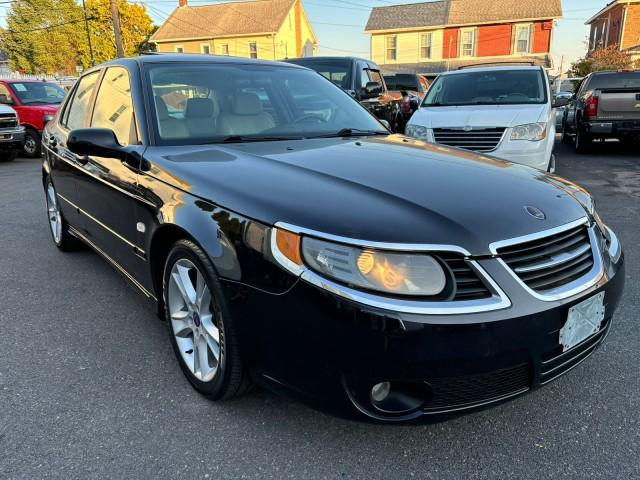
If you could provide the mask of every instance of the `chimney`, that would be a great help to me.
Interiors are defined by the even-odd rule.
[[[187,6],[188,0],[179,0],[179,7],[183,7]]]

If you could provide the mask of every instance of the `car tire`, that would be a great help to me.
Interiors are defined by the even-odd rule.
[[[586,132],[582,129],[578,127],[577,131],[574,144],[576,153],[581,154],[588,153],[591,149],[592,144],[592,140]]]
[[[31,128],[27,128],[25,131],[25,137],[23,147],[23,155],[28,158],[35,158],[41,156],[41,137],[39,133],[35,130]]]
[[[561,143],[564,144],[569,144],[571,141],[571,139],[568,133],[567,132],[567,127],[563,122],[562,128],[561,139]]]
[[[5,151],[0,153],[0,162],[9,162],[13,161],[17,158],[18,154],[18,152],[14,150],[8,150],[10,151]]]
[[[58,198],[55,188],[50,178],[51,177],[47,177],[44,182],[45,188],[45,192],[48,220],[50,228],[49,229],[54,243],[59,250],[66,252],[76,250],[81,246],[80,241],[70,233],[68,225],[59,207]]]
[[[210,400],[228,400],[242,395],[250,389],[252,382],[242,361],[235,325],[225,300],[223,291],[214,268],[209,258],[200,247],[190,240],[183,239],[176,242],[171,249],[165,264],[162,288],[164,311],[172,346],[182,371],[195,389]]]

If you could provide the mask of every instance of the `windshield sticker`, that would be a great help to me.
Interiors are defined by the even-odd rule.
[[[14,85],[13,83],[14,88],[18,91],[23,92],[27,91],[27,89],[24,84],[19,83],[15,83]]]

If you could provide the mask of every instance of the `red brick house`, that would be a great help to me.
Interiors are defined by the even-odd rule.
[[[625,51],[640,59],[640,0],[614,0],[597,13],[585,23],[591,27],[589,42],[589,53],[598,48],[605,48],[616,45],[621,51]]]
[[[561,0],[502,0],[498,1],[476,0],[440,0],[413,4],[378,7],[373,8],[365,30],[371,37],[371,58],[385,70],[397,72],[408,71],[430,74],[434,74],[461,66],[482,63],[527,61],[550,68],[552,63],[550,52],[555,19],[562,17]]]

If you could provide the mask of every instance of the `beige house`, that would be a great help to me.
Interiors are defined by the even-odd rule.
[[[212,5],[190,6],[187,0],[179,0],[178,6],[149,40],[156,44],[158,52],[192,53],[224,55],[272,60],[305,56],[313,56],[317,47],[317,39],[300,0],[267,0],[219,3]]]
[[[613,0],[585,23],[591,27],[589,41],[589,53],[592,53],[595,49],[615,46],[621,51],[629,53],[635,60],[640,60],[640,0]]]

